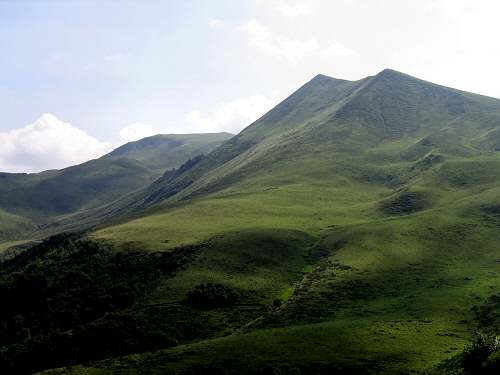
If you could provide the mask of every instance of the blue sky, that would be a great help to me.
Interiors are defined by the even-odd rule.
[[[41,113],[50,112],[65,120],[83,127],[92,134],[112,140],[117,135],[119,128],[134,122],[144,122],[167,127],[180,122],[193,105],[210,106],[215,104],[218,98],[240,94],[230,90],[221,80],[238,80],[237,68],[225,73],[217,55],[227,48],[225,38],[217,39],[217,31],[208,26],[212,11],[218,16],[229,16],[235,7],[226,5],[213,10],[207,6],[209,2],[92,2],[18,1],[10,3],[0,3],[0,44],[3,57],[0,62],[2,97],[9,105],[2,108],[2,130],[21,126],[34,121]],[[234,13],[245,13],[245,6],[239,5]]]
[[[437,0],[408,1],[402,0],[328,0],[126,1],[0,1],[0,144],[0,171],[35,171],[66,166],[93,158],[126,141],[157,133],[187,132],[239,131],[316,74],[321,73],[339,78],[358,79],[389,67],[426,79],[462,89],[500,97],[497,71],[500,64],[500,47],[495,38],[500,34],[497,19],[500,9],[495,1]]]

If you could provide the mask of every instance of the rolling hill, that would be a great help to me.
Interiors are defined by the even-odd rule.
[[[127,143],[101,158],[63,169],[33,174],[11,173],[0,173],[0,209],[23,218],[23,225],[17,226],[21,234],[27,227],[38,228],[52,218],[97,206],[113,200],[150,184],[167,170],[174,169],[190,158],[210,151],[232,135],[225,133],[218,134],[168,135],[157,135],[134,142]],[[0,225],[0,237],[15,238],[16,232],[4,225]],[[11,227],[16,221],[12,220]],[[24,225],[26,222],[32,225]]]
[[[86,364],[46,371],[50,374],[164,373],[181,374],[216,373],[266,374],[273,373],[320,374],[396,374],[428,371],[446,360],[458,359],[475,331],[500,332],[499,274],[500,182],[500,100],[436,85],[389,69],[355,82],[318,75],[254,123],[204,156],[190,158],[174,171],[168,171],[152,183],[111,202],[66,216],[58,222],[58,229],[87,229],[84,234],[61,234],[35,246],[3,264],[0,274],[2,296],[10,308],[0,314],[3,325],[0,364],[24,373],[80,363]],[[492,359],[475,365],[490,371],[499,363]],[[24,304],[19,294],[37,300],[36,305]]]
[[[115,160],[125,158],[136,160],[157,173],[158,177],[166,171],[178,167],[191,158],[203,154],[207,154],[218,146],[224,141],[232,137],[232,134],[226,133],[207,133],[203,134],[184,134],[158,135],[145,138],[135,142],[130,142],[118,148],[101,158],[107,160]]]

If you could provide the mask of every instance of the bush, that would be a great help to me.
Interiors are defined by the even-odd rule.
[[[169,277],[186,264],[197,254],[199,247],[189,246],[159,253],[151,253],[138,250],[129,250],[117,252],[109,245],[91,240],[78,234],[63,234],[54,236],[14,257],[0,263],[0,298],[2,305],[0,312],[0,373],[30,373],[51,367],[56,367],[138,351],[155,349],[173,342],[169,332],[160,332],[154,323],[134,316],[129,308],[154,290],[160,283],[163,277]]]
[[[208,283],[204,283],[197,286],[191,291],[188,292],[187,296],[187,300],[190,304],[200,308],[211,309],[231,306],[235,304],[239,297],[238,293],[232,289],[222,284]]]
[[[466,348],[463,354],[463,366],[465,374],[482,374],[487,373],[484,365],[485,365],[490,356],[500,351],[500,338],[494,335],[481,333],[477,332],[472,343]]]

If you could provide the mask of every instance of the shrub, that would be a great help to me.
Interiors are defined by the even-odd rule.
[[[225,285],[213,283],[204,283],[197,286],[192,290],[187,293],[187,300],[190,304],[200,308],[211,309],[222,307],[226,307],[234,305],[237,301],[239,297],[238,293]]]
[[[481,333],[477,332],[472,343],[466,348],[463,354],[463,368],[465,374],[483,374],[488,372],[484,365],[492,355],[500,351],[500,338],[494,335]]]

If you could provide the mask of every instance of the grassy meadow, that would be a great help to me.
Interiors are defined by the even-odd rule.
[[[91,237],[111,242],[119,248],[139,248],[151,251],[168,251],[176,246],[199,243],[213,244],[201,258],[167,281],[150,296],[147,304],[158,305],[180,303],[191,288],[202,282],[221,282],[244,292],[255,309],[242,320],[225,311],[203,312],[214,325],[218,338],[175,347],[164,351],[112,360],[73,370],[77,373],[104,373],[111,369],[126,368],[125,373],[181,373],[197,366],[220,369],[226,364],[250,371],[272,362],[285,368],[316,372],[337,369],[349,373],[404,373],[411,370],[422,371],[460,352],[478,326],[474,308],[481,305],[498,289],[500,260],[497,249],[500,216],[497,210],[498,158],[488,155],[474,160],[446,157],[444,161],[413,178],[411,172],[415,163],[392,163],[381,169],[366,162],[363,175],[351,174],[349,168],[337,168],[338,174],[327,172],[332,164],[328,158],[312,169],[307,159],[289,162],[270,177],[265,171],[206,198],[157,209],[148,216],[96,231]],[[395,194],[390,184],[372,181],[382,173],[389,174],[399,170],[398,179],[405,183]],[[274,242],[293,241],[297,246],[286,245],[287,254],[277,254]],[[417,192],[422,205],[398,198],[408,192]],[[286,180],[295,170],[298,178]]]

